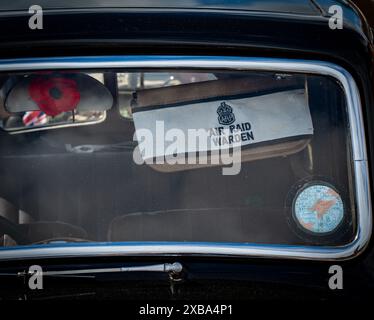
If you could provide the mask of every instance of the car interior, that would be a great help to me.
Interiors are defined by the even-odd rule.
[[[6,104],[7,93],[4,89],[0,98],[0,116],[2,123],[0,134],[0,231],[2,247],[77,242],[118,242],[141,241],[265,243],[283,244],[340,245],[350,242],[355,233],[355,217],[349,173],[351,164],[347,124],[346,104],[339,84],[327,77],[312,75],[285,75],[268,72],[214,72],[172,69],[168,70],[87,70],[83,72],[101,83],[114,98],[110,107],[80,120],[74,111],[63,118],[50,117],[50,123],[46,124],[44,118],[36,118],[41,124],[27,124],[24,112],[11,112]],[[166,165],[135,164],[132,155],[138,143],[134,137],[135,125],[133,117],[134,99],[145,94],[152,94],[151,102],[162,105],[171,101],[170,95],[181,98],[181,86],[195,85],[186,97],[195,101],[210,92],[210,98],[225,90],[225,94],[236,94],[250,89],[254,98],[295,87],[306,92],[315,134],[302,142],[303,147],[295,152],[276,153],[276,144],[270,144],[270,156],[250,157],[241,163],[241,170],[239,175],[222,175],[222,165],[207,165],[194,168],[181,166],[176,170],[168,170]],[[301,182],[319,179],[330,182],[338,189],[344,201],[346,216],[340,232],[319,237],[299,233],[291,218],[292,198]],[[20,79],[31,77],[30,73],[16,75],[3,73],[0,78],[3,89],[12,77],[14,83],[20,83]],[[210,84],[216,85],[216,89],[195,89]],[[227,81],[243,85],[227,87]]]

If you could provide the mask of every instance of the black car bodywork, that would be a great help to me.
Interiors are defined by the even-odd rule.
[[[174,55],[229,56],[308,59],[331,62],[343,67],[352,74],[360,90],[364,116],[370,172],[374,169],[373,86],[373,35],[365,19],[355,7],[345,1],[236,1],[184,1],[178,4],[171,1],[107,1],[100,5],[86,1],[77,2],[67,8],[57,3],[40,3],[44,10],[44,30],[30,30],[27,23],[29,16],[26,3],[19,1],[0,5],[0,28],[7,31],[0,34],[0,55],[1,59],[60,56],[141,55]],[[56,259],[2,262],[0,266],[0,298],[57,298],[62,297],[151,299],[155,298],[204,299],[336,299],[343,298],[368,299],[374,295],[374,249],[371,242],[364,253],[352,261],[340,262],[321,262],[210,257],[177,256],[137,257],[111,257]],[[70,278],[44,280],[46,289],[40,292],[27,290],[23,277],[9,276],[12,271],[21,272],[33,264],[38,264],[48,269],[97,268],[127,264],[135,266],[171,262],[181,262],[186,270],[179,279],[170,279],[165,275],[128,274],[124,275],[98,276],[94,279]],[[328,287],[329,267],[333,264],[340,264],[344,270],[344,290],[331,291]],[[336,3],[344,8],[344,29],[331,31],[328,26],[328,8]]]

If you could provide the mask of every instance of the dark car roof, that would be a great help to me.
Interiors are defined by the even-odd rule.
[[[371,53],[369,46],[371,35],[365,22],[349,1],[341,0],[199,0],[42,0],[35,2],[42,6],[45,11],[42,30],[33,30],[29,28],[29,6],[36,3],[28,0],[13,0],[5,4],[0,1],[0,26],[2,30],[10,30],[0,34],[0,57],[4,58],[77,55],[154,54],[235,55],[301,56],[305,59],[330,59],[349,66],[361,63],[361,59]],[[329,7],[335,4],[342,6],[344,17],[344,28],[340,30],[330,30],[329,25]]]
[[[362,12],[366,17],[366,18],[373,29],[374,31],[374,1],[368,0],[354,0],[354,3],[359,7]]]
[[[320,14],[318,8],[313,1],[307,0],[218,0],[185,0],[181,1],[175,0],[73,0],[69,1],[63,0],[40,0],[36,2],[44,9],[86,9],[109,8],[148,8],[155,9],[159,8],[176,9],[216,9],[221,10],[225,9],[234,10],[242,10],[266,12],[288,13],[299,14],[316,15]],[[15,0],[0,3],[0,11],[4,11],[27,10],[33,3],[28,0]]]

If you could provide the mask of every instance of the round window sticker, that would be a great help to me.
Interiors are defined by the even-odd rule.
[[[294,201],[293,208],[293,213],[295,219],[301,227],[310,233],[322,235],[333,232],[340,224],[344,218],[344,207],[342,199],[338,192],[328,185],[318,184],[313,185],[309,185],[302,189],[297,195]]]

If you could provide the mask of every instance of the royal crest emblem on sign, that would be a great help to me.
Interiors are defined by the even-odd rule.
[[[218,120],[221,125],[229,125],[235,122],[235,115],[234,115],[232,107],[225,102],[222,102],[218,108],[217,107]]]

